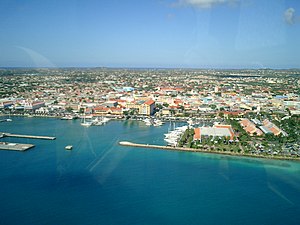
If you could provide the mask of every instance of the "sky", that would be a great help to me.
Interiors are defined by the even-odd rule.
[[[168,68],[216,68],[220,69],[263,68],[300,68],[300,0],[294,0],[125,0],[14,0],[0,0],[0,67],[124,67],[143,68],[147,67]]]

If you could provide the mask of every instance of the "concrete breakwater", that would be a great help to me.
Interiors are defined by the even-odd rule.
[[[163,150],[174,151],[197,152],[208,153],[224,155],[233,156],[244,157],[261,158],[268,159],[287,160],[293,160],[300,161],[300,158],[284,156],[278,156],[262,155],[243,153],[232,152],[224,151],[219,151],[204,149],[205,148],[199,149],[190,148],[171,146],[149,145],[150,144],[140,144],[127,141],[122,141],[118,143],[120,144],[118,145],[133,147],[155,149]]]

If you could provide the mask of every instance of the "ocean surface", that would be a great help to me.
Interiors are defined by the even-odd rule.
[[[263,225],[300,224],[300,163],[296,162],[234,157],[200,153],[178,152],[135,148],[119,146],[118,142],[123,140],[153,144],[165,144],[162,135],[168,131],[169,124],[159,127],[146,127],[143,122],[133,121],[110,121],[106,126],[82,127],[79,121],[62,121],[58,119],[34,118],[23,118],[13,117],[13,122],[0,123],[0,132],[8,132],[22,134],[57,136],[55,141],[44,140],[5,138],[0,141],[36,144],[34,148],[25,152],[0,151],[0,225],[39,224],[69,224],[76,225],[101,224],[106,225],[113,224],[130,225],[155,224],[190,225],[194,224]],[[73,145],[73,151],[64,150],[65,145]]]

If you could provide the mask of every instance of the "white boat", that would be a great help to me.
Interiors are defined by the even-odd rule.
[[[10,112],[9,114],[9,118],[6,119],[7,122],[12,122],[12,120],[10,116]]]
[[[88,127],[92,125],[94,123],[90,122],[82,122],[81,125],[84,126]]]
[[[106,122],[110,121],[110,118],[104,117],[102,119],[103,123],[108,123]]]
[[[100,126],[105,124],[106,123],[110,120],[109,118],[101,117],[102,118],[96,117],[97,118],[92,121],[94,123],[92,125]]]
[[[92,125],[98,126],[103,125],[103,121],[101,120],[97,117],[93,120],[92,121]]]
[[[73,120],[74,118],[75,117],[71,115],[68,115],[64,116],[60,119],[63,120]]]
[[[177,144],[177,140],[173,139],[164,139],[168,144],[169,145],[176,146]]]
[[[161,120],[157,119],[156,118],[153,122],[154,127],[155,126],[159,126],[163,125],[163,122]]]
[[[175,146],[177,146],[178,141],[183,133],[185,132],[188,127],[189,126],[181,126],[183,127],[178,127],[171,131],[170,131],[166,134],[164,134],[165,136],[164,140],[170,145]]]
[[[67,150],[72,150],[73,146],[72,145],[68,145],[64,148]]]
[[[145,125],[150,126],[152,125],[152,122],[150,118],[147,118],[142,121],[145,122]]]

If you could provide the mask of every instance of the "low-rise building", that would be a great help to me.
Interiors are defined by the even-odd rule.
[[[263,130],[267,130],[265,131],[273,133],[276,137],[277,136],[281,133],[282,133],[281,129],[279,128],[274,124],[267,119],[266,118],[263,122],[263,127],[262,125]]]
[[[203,137],[214,137],[212,138],[221,137],[227,137],[231,140],[233,140],[234,136],[235,136],[232,128],[231,125],[216,125],[212,127],[203,127],[195,128],[194,131],[194,140],[199,140],[201,141]]]
[[[255,135],[259,136],[263,135],[263,133],[259,128],[258,129],[254,123],[253,123],[248,119],[242,119],[240,122],[240,124],[247,133],[251,135],[251,136],[257,134]],[[258,120],[256,121],[255,119],[255,122],[258,122]]]
[[[24,107],[25,110],[35,110],[40,108],[44,106],[45,106],[45,102],[39,101],[28,101],[30,102],[25,102]]]
[[[8,107],[13,105],[15,103],[13,101],[6,99],[1,99],[0,102],[0,108],[8,108]]]

